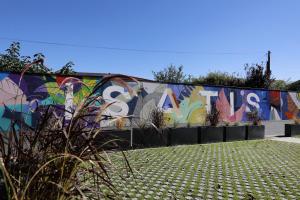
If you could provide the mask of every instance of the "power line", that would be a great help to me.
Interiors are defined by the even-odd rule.
[[[16,41],[21,42],[37,44],[49,45],[60,46],[69,47],[80,48],[101,49],[105,50],[124,51],[132,52],[149,53],[159,53],[180,54],[193,54],[214,55],[244,55],[259,54],[263,52],[251,52],[253,53],[247,52],[248,53],[242,52],[206,52],[186,51],[166,50],[145,49],[124,48],[116,47],[101,46],[87,45],[70,43],[52,42],[35,40],[31,40],[14,38],[4,37],[0,37],[0,40]]]

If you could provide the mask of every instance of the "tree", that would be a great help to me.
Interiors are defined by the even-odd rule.
[[[56,72],[56,73],[61,74],[67,75],[68,74],[72,74],[76,73],[73,69],[74,63],[70,61],[71,62],[69,62],[62,67],[61,69]]]
[[[175,65],[170,65],[170,66],[160,71],[156,72],[152,71],[154,78],[155,81],[163,82],[167,82],[180,83],[186,82],[187,76],[188,75],[185,75],[183,71],[183,67],[182,65],[178,67],[174,66]]]
[[[243,87],[244,85],[245,80],[243,78],[239,77],[239,75],[234,73],[232,74],[225,72],[215,71],[217,72],[210,72],[205,76],[201,76],[197,78],[191,78],[191,82],[193,83],[200,84],[217,85],[232,86]]]
[[[8,49],[6,49],[5,53],[1,54],[0,55],[0,71],[19,72],[21,72],[26,68],[24,67],[32,63],[33,63],[30,67],[26,72],[31,73],[47,73],[45,74],[54,73],[52,69],[45,66],[44,63],[45,56],[41,53],[34,54],[32,59],[30,56],[21,56],[20,53],[20,43],[18,42],[13,42]],[[64,66],[63,67],[59,72],[61,72],[64,74],[74,73],[73,66],[74,65],[71,61]]]
[[[281,80],[273,80],[275,81],[271,84],[269,89],[282,90],[287,90],[288,88],[289,81]]]
[[[300,80],[296,81],[290,84],[288,84],[287,89],[289,90],[300,91]]]
[[[269,89],[274,81],[275,81],[275,79],[271,77],[271,71],[269,70],[264,70],[263,63],[261,64],[252,64],[251,66],[248,64],[245,65],[246,76],[245,85],[248,87],[260,88],[264,88]]]
[[[251,64],[253,65],[245,64],[244,68],[246,75],[241,77],[239,74],[235,73],[230,74],[226,72],[214,71],[216,72],[210,72],[206,75],[197,77],[189,75],[183,73],[183,66],[175,67],[177,66],[172,65],[158,72],[152,72],[154,76],[154,80],[162,82],[187,83],[214,85],[219,85],[240,87],[244,87],[263,88],[270,89],[287,90],[285,89],[294,90],[300,90],[300,80],[294,83],[289,84],[289,81],[277,80],[272,77],[272,73],[269,67],[263,68],[264,63],[259,64]]]

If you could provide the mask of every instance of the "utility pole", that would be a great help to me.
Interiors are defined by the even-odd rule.
[[[265,76],[267,83],[267,88],[270,86],[271,82],[271,62],[270,64],[271,60],[271,51],[268,51],[267,54],[267,61],[266,65]]]
[[[271,51],[268,51],[267,54],[267,58],[266,69],[266,73],[270,75],[271,73],[271,69],[270,62],[271,60],[270,59],[271,55]]]

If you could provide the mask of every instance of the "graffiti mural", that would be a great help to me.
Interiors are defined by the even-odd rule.
[[[112,82],[105,85],[101,90],[103,100],[107,103],[115,102],[104,113],[113,116],[132,116],[138,119],[147,119],[149,114],[153,108],[158,107],[162,108],[164,112],[166,122],[169,126],[177,123],[204,124],[207,113],[210,113],[212,105],[215,105],[220,114],[220,120],[230,122],[243,122],[247,121],[247,112],[257,110],[260,117],[264,120],[285,120],[289,119],[300,118],[300,93],[283,91],[273,91],[253,89],[239,89],[227,87],[220,87],[180,84],[166,84],[151,82],[141,82],[139,83],[127,81],[127,86]],[[81,76],[72,77],[53,75],[24,75],[21,79],[21,74],[7,73],[0,73],[0,131],[8,130],[11,125],[11,121],[17,119],[18,122],[25,123],[29,126],[34,126],[38,117],[37,110],[41,107],[48,105],[55,105],[63,108],[67,111],[64,115],[65,119],[70,119],[74,110],[102,79],[102,77],[88,76],[85,77]],[[107,126],[112,125],[103,123],[102,126]],[[125,122],[129,126],[129,121]]]

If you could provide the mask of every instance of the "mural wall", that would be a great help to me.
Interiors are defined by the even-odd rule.
[[[116,102],[106,110],[106,114],[114,116],[126,116],[130,115],[140,119],[147,119],[150,112],[154,107],[158,106],[164,110],[165,118],[168,125],[179,123],[202,124],[205,122],[206,115],[211,109],[211,105],[215,104],[220,113],[221,120],[232,122],[243,122],[247,121],[247,112],[255,110],[258,110],[260,117],[264,120],[282,120],[300,118],[300,93],[292,92],[240,89],[221,87],[212,87],[193,85],[169,84],[165,84],[150,82],[127,82],[128,86],[135,91],[134,95],[124,85],[111,82],[101,89],[105,103]],[[93,88],[101,79],[101,77],[69,77],[54,75],[24,75],[20,80],[21,74],[5,73],[0,73],[0,131],[8,130],[11,120],[9,119],[17,119],[30,126],[34,126],[38,116],[37,111],[39,107],[47,105],[54,104],[67,110],[72,111],[90,92]],[[72,113],[65,113],[65,118],[70,118]]]

